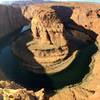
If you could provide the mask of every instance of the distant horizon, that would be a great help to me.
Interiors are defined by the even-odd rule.
[[[66,2],[72,1],[75,2],[75,1],[80,2],[95,2],[100,3],[100,0],[43,0],[46,1],[52,1],[63,2],[63,1]],[[33,1],[34,1],[35,0],[33,0]]]
[[[42,2],[50,2],[48,1],[54,2],[52,1],[57,2],[89,2],[96,3],[100,3],[100,0],[0,0],[0,4],[8,4],[6,3],[10,4],[14,2],[19,1],[19,2],[22,1],[20,2],[24,1],[23,2],[27,1],[31,1],[36,2],[36,3],[40,1],[40,2],[44,1]]]

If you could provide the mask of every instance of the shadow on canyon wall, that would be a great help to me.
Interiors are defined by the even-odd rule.
[[[19,83],[28,88],[31,89],[37,90],[38,89],[45,88],[46,92],[50,92],[55,90],[58,89],[65,87],[65,86],[81,82],[84,77],[89,71],[90,70],[89,65],[91,61],[91,57],[97,50],[97,48],[95,44],[96,39],[97,35],[96,33],[91,30],[88,30],[86,29],[82,26],[77,25],[70,17],[71,17],[73,12],[72,9],[73,8],[62,6],[52,6],[52,7],[57,13],[60,18],[63,22],[66,29],[72,29],[77,30],[84,33],[89,35],[93,40],[92,43],[90,43],[84,47],[82,42],[82,48],[78,47],[71,52],[74,52],[77,48],[79,51],[78,56],[76,58],[68,68],[61,72],[53,75],[48,75],[45,73],[45,69],[39,64],[34,60],[33,62],[33,57],[34,55],[26,48],[26,44],[31,41],[32,41],[33,37],[32,38],[32,34],[31,30],[29,33],[29,31],[22,34],[18,33],[16,35],[16,31],[14,34],[14,40],[19,37],[26,35],[26,38],[23,39],[24,43],[20,48],[22,48],[22,52],[25,51],[25,53],[23,53],[23,56],[28,58],[28,61],[24,63],[26,63],[26,66],[29,62],[32,66],[32,67],[25,66],[24,66],[20,69],[23,70],[27,68],[31,71],[24,72],[22,71],[18,71],[16,77],[16,79],[13,78],[11,79],[18,83]],[[40,68],[45,74],[36,74],[32,72],[32,68],[35,66],[39,66]],[[73,48],[69,42],[69,48]],[[16,71],[15,69],[14,71]],[[30,55],[27,55],[28,54]]]
[[[84,28],[84,27],[77,24],[71,19],[69,18],[71,17],[73,12],[72,9],[73,8],[61,6],[52,6],[52,7],[57,13],[60,18],[63,22],[66,29],[67,31],[67,29],[71,30],[70,29],[79,31],[84,33],[85,34],[89,35],[90,38],[91,36],[92,41],[87,41],[88,43],[88,45],[84,45],[84,43],[81,43],[82,46],[81,47],[79,46],[72,51],[73,53],[75,50],[79,50],[79,52],[76,58],[72,63],[70,66],[63,71],[59,73],[52,75],[47,75],[46,73],[41,75],[42,74],[33,74],[36,75],[35,79],[33,83],[33,89],[34,87],[37,88],[45,88],[46,90],[47,91],[59,89],[64,87],[65,86],[81,82],[83,78],[84,78],[87,73],[89,73],[90,69],[89,64],[90,64],[92,55],[97,51],[97,48],[95,44],[96,39],[97,35],[96,33],[91,30],[88,30]],[[31,52],[27,50],[30,54],[30,56],[28,58],[30,59],[31,63],[35,63],[31,65],[40,66],[40,68],[44,73],[45,71],[45,69],[39,64],[34,60],[35,61],[31,61],[33,60],[33,56],[34,56]],[[73,46],[73,45],[70,44],[75,44],[75,41],[71,43],[70,42],[72,41],[69,41],[69,45],[68,45],[72,50]],[[29,36],[30,38],[27,37],[28,40],[27,40],[25,44],[32,40],[32,35]],[[28,68],[31,69],[32,71],[32,68]],[[82,41],[77,41],[80,42]],[[76,45],[78,45],[77,43]]]
[[[25,18],[24,17],[22,14],[22,12],[20,8],[16,7],[9,6],[7,5],[0,5],[0,38],[2,38],[2,37],[7,35],[8,34],[13,32],[17,30],[24,25],[28,23],[28,20]]]

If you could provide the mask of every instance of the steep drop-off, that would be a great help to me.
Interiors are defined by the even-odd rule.
[[[70,23],[69,26],[70,27],[73,29],[77,29],[83,31],[81,32],[86,32],[91,37],[98,42],[95,44],[98,46],[98,50],[100,45],[99,43],[100,37],[99,32],[100,34],[100,28],[99,30],[100,24],[100,5],[98,4],[80,3],[59,3],[53,4],[47,3],[49,4],[40,5],[42,4],[38,5],[38,6],[46,6],[50,7],[50,6],[56,10],[58,14],[62,19],[62,21],[65,23],[66,27],[68,23]],[[63,98],[63,100],[79,100],[83,99],[88,100],[99,100],[99,98],[100,90],[99,92],[100,86],[100,77],[99,70],[100,72],[99,64],[100,66],[99,60],[100,56],[99,55],[99,49],[98,52],[92,57],[92,61],[90,65],[91,72],[90,70],[90,72],[81,83],[82,84],[78,84],[75,86],[65,88],[67,89],[62,89],[62,91],[58,92],[58,93],[49,99],[54,100],[59,100],[59,98]],[[35,10],[33,9],[37,8],[37,6],[37,5],[32,5],[30,6],[25,7],[21,10],[23,10],[23,14],[27,19],[31,20],[33,17]],[[92,31],[96,33],[98,35],[93,35],[92,32]],[[87,31],[81,28],[83,27],[88,30]],[[72,19],[74,22],[74,23],[71,21],[68,19]],[[69,9],[71,6],[71,10]],[[84,36],[80,37],[83,38],[83,37]],[[77,25],[79,26],[76,26]]]
[[[13,32],[17,30],[27,23],[27,22],[23,16],[20,8],[16,7],[8,6],[4,5],[0,5],[0,38],[1,38],[7,35],[8,34]]]
[[[54,9],[57,13],[59,17],[60,17],[68,32],[69,32],[76,38],[80,40],[85,41],[86,40],[86,36],[88,35],[92,40],[92,43],[98,47],[98,50],[96,54],[91,57],[91,62],[89,66],[90,67],[90,71],[89,72],[81,82],[75,85],[73,85],[65,87],[59,91],[54,95],[50,96],[50,100],[60,100],[58,99],[67,100],[99,100],[100,96],[100,66],[99,68],[100,62],[100,54],[99,50],[100,44],[100,28],[99,30],[100,24],[100,6],[99,4],[95,4],[77,3],[47,3],[49,4],[40,5],[42,4],[31,5],[24,7],[20,8],[22,9],[22,13],[26,20],[30,21],[33,19],[35,11],[38,7],[50,7]],[[91,43],[90,41],[86,41],[86,42]],[[84,35],[85,32],[87,35],[86,35]],[[26,57],[26,55],[23,56]],[[27,39],[27,34],[26,37]],[[57,84],[59,84],[58,82]],[[20,42],[21,44],[21,41]],[[23,53],[23,50],[22,51]],[[16,51],[15,52],[16,54]],[[81,68],[81,65],[80,66]]]

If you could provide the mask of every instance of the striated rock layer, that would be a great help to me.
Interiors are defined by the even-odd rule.
[[[79,3],[49,3],[42,5],[44,4],[33,5],[27,6],[22,8],[22,10],[24,17],[28,19],[30,21],[34,22],[34,19],[35,13],[39,6],[40,7],[50,7],[56,10],[57,14],[64,25],[67,31],[71,31],[73,38],[71,35],[67,34],[67,38],[71,41],[75,39],[81,40],[81,42],[89,43],[94,42],[95,42],[96,39],[96,44],[98,48],[98,52],[94,55],[93,55],[91,64],[89,65],[90,69],[90,71],[88,75],[78,84],[66,87],[63,89],[59,91],[57,91],[57,93],[51,97],[50,96],[50,100],[60,100],[58,99],[67,100],[99,100],[100,96],[100,67],[99,69],[100,61],[100,54],[99,49],[100,43],[100,28],[99,30],[100,24],[100,5],[98,4]],[[29,66],[29,62],[32,63],[32,60],[29,60],[30,58],[27,60],[24,58],[29,57],[29,53],[28,53],[23,52],[24,56],[21,55],[23,54],[18,52],[20,52],[20,49],[14,49],[17,47],[18,48],[23,46],[22,44],[24,44],[24,47],[23,51],[24,51],[26,44],[25,46],[25,42],[22,42],[24,38],[26,40],[28,35],[25,35],[23,39],[22,37],[16,40],[20,42],[16,42],[14,43],[18,45],[14,45],[13,50],[15,54],[25,61]],[[98,35],[93,34],[91,33],[95,33]],[[34,43],[32,42],[27,45]],[[39,25],[37,25],[35,26],[32,24],[35,27]],[[33,37],[35,34],[33,33]],[[75,48],[77,47],[75,44]],[[37,31],[34,29],[33,31],[34,33],[34,30]],[[33,40],[32,38],[31,41]],[[38,23],[37,21],[36,23]],[[27,50],[26,52],[28,52]],[[28,41],[29,43],[29,40]],[[27,54],[27,57],[26,55]]]
[[[7,81],[0,81],[0,100],[47,100],[44,94],[44,90],[42,88],[40,91],[34,92],[30,90],[28,90],[18,85],[13,82]]]
[[[47,8],[43,8],[41,9],[37,9],[36,13],[35,13],[31,23],[32,27],[31,27],[33,39],[33,41],[27,45],[29,49],[34,55],[34,59],[40,64],[46,68],[44,68],[47,72],[50,71],[50,68],[51,66],[53,70],[57,69],[52,67],[53,64],[57,63],[57,61],[63,60],[67,55],[68,54],[68,50],[67,41],[65,40],[64,33],[66,32],[63,25],[61,21],[56,14],[56,13],[53,9]]]

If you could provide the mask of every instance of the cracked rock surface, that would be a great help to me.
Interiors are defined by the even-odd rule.
[[[42,88],[40,91],[34,92],[26,89],[18,85],[13,82],[7,81],[0,81],[0,100],[46,100],[45,96],[44,95],[44,91]]]

